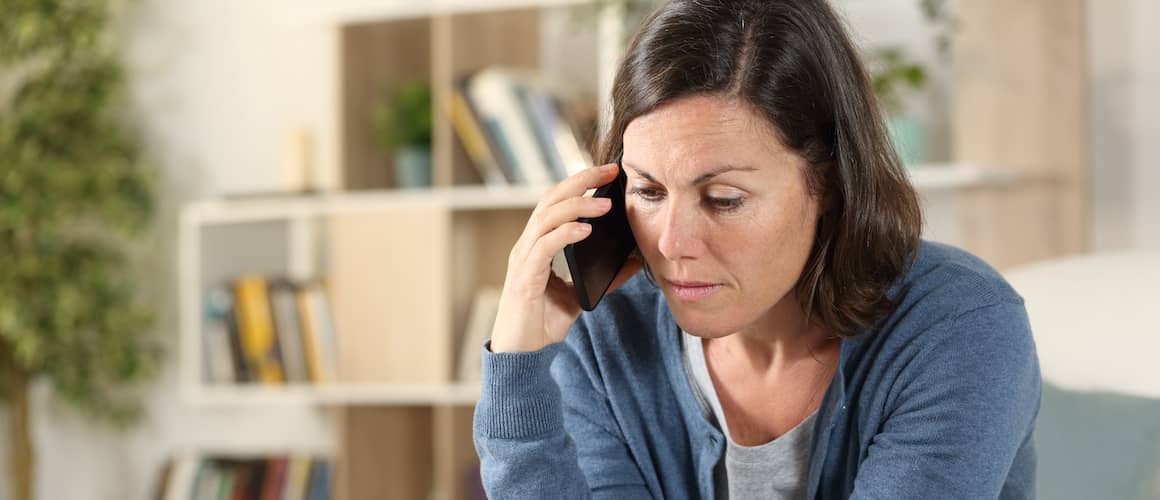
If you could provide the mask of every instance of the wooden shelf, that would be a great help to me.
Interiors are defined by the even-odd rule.
[[[426,208],[442,208],[458,211],[521,209],[533,209],[548,186],[487,187],[480,185],[412,190],[382,190],[308,196],[271,195],[267,197],[209,200],[196,202],[185,207],[181,216],[185,222],[194,226],[283,220],[405,207]],[[971,188],[1007,184],[1018,178],[1010,172],[968,165],[948,164],[925,164],[908,168],[912,182],[918,191],[924,192]]]
[[[381,405],[406,406],[448,405],[453,406],[474,405],[480,395],[480,385],[476,383],[456,383],[451,384],[344,384],[275,386],[271,385],[204,385],[188,390],[185,396],[189,403],[194,405],[236,407],[313,405],[328,406],[377,406]]]
[[[531,8],[556,7],[589,4],[595,4],[594,0],[420,0],[404,1],[334,0],[326,2],[319,2],[312,0],[294,0],[292,8],[288,9],[285,20],[288,24],[304,26],[314,25],[361,24],[430,17],[440,15],[478,13]]]
[[[182,216],[185,223],[197,226],[282,220],[399,208],[443,208],[462,211],[531,208],[535,206],[547,187],[487,187],[483,185],[413,190],[379,190],[307,196],[275,195],[265,197],[207,200],[193,203],[184,207]]]
[[[912,183],[920,193],[925,192],[939,191],[1001,185],[1016,181],[1017,177],[1009,172],[992,168],[982,168],[970,165],[960,164],[924,164],[912,166],[908,168]]]

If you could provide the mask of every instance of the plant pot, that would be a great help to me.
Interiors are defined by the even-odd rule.
[[[887,116],[887,129],[902,162],[908,167],[916,166],[926,161],[926,130],[922,123],[913,117],[903,116]]]
[[[432,186],[432,176],[431,153],[430,146],[405,146],[395,151],[394,157],[395,177],[395,183],[398,188],[407,189],[425,188]]]

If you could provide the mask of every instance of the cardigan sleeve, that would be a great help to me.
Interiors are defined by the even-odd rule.
[[[874,435],[856,477],[851,499],[925,499],[1034,498],[1035,458],[1031,435],[1040,404],[1041,384],[1039,366],[1025,309],[1021,303],[1007,302],[977,308],[940,323],[930,333],[939,339],[916,355],[899,374],[881,431]]]
[[[492,353],[485,343],[483,358],[483,388],[474,418],[474,442],[481,461],[481,474],[488,497],[508,499],[643,499],[652,498],[616,424],[606,397],[591,381],[576,352],[568,344],[555,344],[532,353]],[[575,338],[577,325],[568,335]]]

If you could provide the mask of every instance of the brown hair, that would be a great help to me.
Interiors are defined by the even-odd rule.
[[[652,14],[634,36],[617,71],[612,92],[613,118],[597,154],[606,163],[618,161],[623,151],[622,137],[629,122],[668,101],[698,93],[738,99],[766,118],[784,144],[806,160],[808,189],[824,201],[811,254],[794,291],[806,315],[840,336],[853,336],[888,314],[895,306],[886,292],[908,269],[917,253],[922,223],[918,198],[888,137],[865,70],[843,24],[825,0],[671,0]]]

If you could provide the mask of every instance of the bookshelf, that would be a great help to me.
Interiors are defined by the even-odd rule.
[[[502,285],[502,273],[497,269],[466,274],[472,264],[504,265],[508,249],[545,189],[533,187],[488,188],[481,185],[401,191],[394,190],[353,192],[311,196],[205,200],[185,205],[180,216],[180,242],[182,306],[182,383],[184,400],[196,405],[262,405],[304,402],[325,405],[394,404],[473,404],[480,390],[476,382],[456,382],[449,373],[432,380],[404,382],[342,381],[327,384],[241,385],[206,384],[203,363],[201,296],[193,291],[204,289],[203,233],[216,227],[278,224],[283,226],[281,247],[284,273],[291,275],[316,275],[318,246],[325,244],[318,239],[328,222],[349,218],[373,220],[373,232],[390,233],[396,214],[422,213],[431,216],[430,221],[449,217],[454,235],[431,235],[436,238],[457,238],[457,249],[487,248],[477,256],[484,262],[475,262],[453,252],[434,258],[457,273],[447,281],[458,282],[474,276],[476,284]],[[969,165],[923,165],[910,170],[911,180],[925,200],[943,193],[1014,183],[1015,175]],[[387,247],[419,246],[417,232],[410,231],[407,238],[392,238]],[[508,227],[500,237],[474,226],[503,223]],[[451,303],[452,315],[461,316],[470,305],[468,299]],[[452,328],[431,332],[454,338],[464,324],[460,318]],[[449,341],[448,349],[460,348]],[[456,291],[452,286],[440,292]]]
[[[455,186],[418,190],[378,190],[299,196],[204,200],[185,205],[180,214],[181,385],[183,399],[190,405],[232,408],[317,406],[335,412],[338,463],[336,491],[345,494],[339,498],[381,498],[368,492],[394,491],[387,498],[407,498],[429,488],[442,498],[463,498],[458,486],[475,461],[470,435],[471,412],[480,392],[479,383],[458,381],[454,375],[468,310],[477,287],[501,285],[508,252],[545,188]],[[205,371],[201,301],[209,282],[262,266],[268,273],[307,277],[326,273],[332,281],[340,370],[338,381],[324,384],[289,383],[280,385],[207,383]],[[924,165],[911,170],[912,180],[932,212],[944,194],[1014,182],[1012,175],[968,165]],[[243,238],[252,237],[271,247],[259,264],[237,252],[214,257],[215,247],[252,248]],[[403,466],[397,479],[383,480],[384,469],[363,468],[362,463],[386,463],[392,460],[427,464],[424,473]],[[412,302],[404,302],[396,283],[400,280],[418,280],[425,283],[402,291]],[[384,369],[385,364],[403,366],[401,370]],[[212,259],[231,262],[224,269]],[[401,433],[409,438],[402,441],[391,438]],[[397,261],[386,256],[408,254]],[[357,302],[370,296],[371,304]]]
[[[291,23],[324,24],[334,30],[340,53],[335,67],[338,191],[299,196],[276,195],[204,200],[184,205],[179,217],[180,384],[182,400],[194,406],[239,409],[277,407],[299,412],[304,405],[331,413],[335,446],[322,451],[334,459],[333,498],[343,500],[410,498],[448,500],[472,498],[466,482],[477,462],[471,439],[471,415],[480,390],[478,382],[460,381],[455,374],[470,306],[479,288],[502,286],[508,252],[546,187],[484,187],[443,112],[445,95],[460,75],[492,65],[539,68],[554,56],[544,39],[552,29],[545,13],[554,9],[593,8],[581,0],[347,2],[294,2],[286,9]],[[208,289],[247,271],[303,279],[327,277],[337,340],[337,378],[331,383],[241,384],[208,383],[205,367],[203,300]],[[366,123],[366,111],[378,97],[403,80],[428,79],[434,86],[433,188],[397,191],[391,181],[389,156],[375,148]],[[959,193],[1013,184],[1021,180],[1003,168],[961,164],[915,166],[910,172],[937,233],[957,223],[954,205]],[[593,76],[581,90],[598,98],[590,105],[602,111],[619,49],[615,44],[595,43],[579,63],[591,65]],[[620,40],[622,31],[615,7],[606,6],[591,18],[590,40]],[[249,457],[269,452],[241,447],[228,453]]]
[[[333,158],[338,172],[320,173],[337,189],[308,196],[269,194],[198,201],[182,207],[178,222],[179,375],[181,400],[187,405],[233,412],[317,411],[326,416],[334,444],[316,452],[334,460],[332,499],[392,498],[446,500],[472,499],[471,475],[478,462],[471,441],[471,415],[480,390],[478,382],[462,382],[455,378],[462,333],[477,288],[501,286],[507,253],[545,187],[485,187],[456,136],[443,102],[459,77],[492,66],[532,69],[552,78],[553,65],[579,66],[587,76],[578,79],[556,74],[566,98],[576,99],[598,116],[619,48],[598,40],[620,40],[616,7],[595,7],[590,0],[549,0],[378,2],[346,0],[325,3],[296,1],[281,5],[273,21],[329,30],[338,50],[326,75],[335,90],[327,134],[337,138]],[[337,374],[333,383],[210,383],[205,363],[206,293],[247,272],[297,281],[326,277],[337,346]],[[433,189],[395,190],[390,156],[374,145],[367,112],[403,81],[430,81],[433,92]],[[196,457],[277,455],[279,450],[253,449],[241,444],[223,452],[217,448],[196,451]],[[573,9],[587,10],[579,24],[561,24]]]

